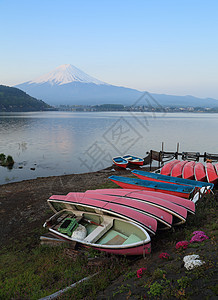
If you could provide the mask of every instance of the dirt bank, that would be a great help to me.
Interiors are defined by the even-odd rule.
[[[114,171],[111,167],[110,169],[99,171],[94,173],[76,174],[42,178],[38,178],[34,180],[28,180],[20,182],[6,184],[0,186],[0,244],[6,244],[11,239],[15,239],[27,235],[30,230],[42,225],[46,217],[51,214],[46,201],[52,194],[66,194],[73,191],[84,191],[99,187],[104,184],[110,182],[108,177],[115,174],[117,175],[130,174],[130,170],[118,170]]]

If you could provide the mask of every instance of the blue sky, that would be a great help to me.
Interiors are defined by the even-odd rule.
[[[90,1],[58,0],[0,0],[0,31],[1,35],[0,54],[0,84],[12,86],[33,79],[50,71],[63,64],[72,64],[90,75],[108,83],[159,93],[183,95],[189,94],[201,97],[212,97],[218,99],[218,0],[212,0],[164,0],[114,1],[94,0]]]

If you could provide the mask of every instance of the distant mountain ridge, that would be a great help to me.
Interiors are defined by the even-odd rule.
[[[133,105],[136,103],[143,105],[143,99],[139,101],[140,97],[143,98],[144,92],[129,88],[110,85],[91,76],[70,64],[62,65],[50,72],[33,80],[17,85],[15,86],[35,97],[43,100],[52,105],[99,105],[108,103],[113,104]],[[145,93],[149,94],[154,101],[153,105],[165,106],[185,107],[189,106],[198,107],[218,107],[218,100],[209,98],[205,99],[189,96],[179,96],[149,93]],[[144,105],[146,105],[146,101],[144,101]]]
[[[28,95],[23,91],[17,88],[0,85],[0,112],[17,112],[34,111],[38,111],[47,110],[51,108],[50,106],[41,100],[38,100]]]

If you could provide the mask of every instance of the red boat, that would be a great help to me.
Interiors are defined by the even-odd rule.
[[[184,165],[189,162],[187,161],[181,161],[179,162],[173,166],[172,171],[171,169],[171,174],[169,174],[173,177],[177,177],[181,178],[182,177],[182,173]]]
[[[214,166],[216,170],[218,176],[218,164],[217,162]]]
[[[194,169],[194,175],[196,180],[199,181],[206,181],[206,173],[204,165],[201,163],[199,162],[195,164]]]
[[[117,166],[121,168],[126,168],[128,164],[128,161],[122,157],[120,156],[121,157],[116,157],[112,158],[113,163]]]
[[[144,159],[142,158],[130,155],[126,155],[122,157],[126,160],[131,164],[142,166],[144,163]]]
[[[213,183],[215,186],[218,182],[218,176],[215,168],[213,164],[208,162],[206,164],[206,174],[208,182]]]
[[[165,175],[169,176],[171,173],[172,168],[178,163],[179,163],[179,160],[174,160],[169,162],[163,166],[160,173],[163,175]]]
[[[194,174],[194,169],[195,163],[194,161],[190,161],[186,163],[183,168],[182,177],[185,179],[195,179]]]

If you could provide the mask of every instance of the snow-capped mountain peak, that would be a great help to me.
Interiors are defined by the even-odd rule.
[[[58,67],[52,71],[37,78],[29,82],[29,84],[36,84],[49,83],[52,85],[61,85],[70,83],[74,82],[89,83],[93,83],[98,85],[105,84],[107,84],[106,83],[95,78],[87,74],[74,66],[70,64],[65,64]]]

